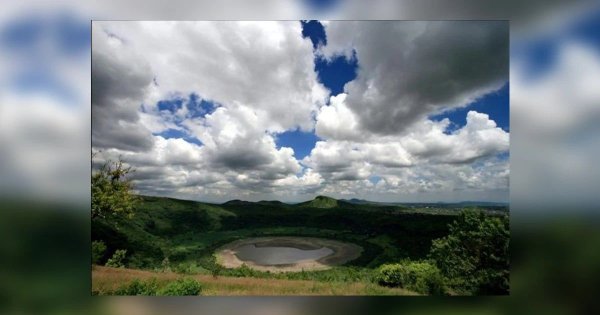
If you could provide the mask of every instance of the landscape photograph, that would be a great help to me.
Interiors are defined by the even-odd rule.
[[[91,295],[199,296],[444,295],[451,296],[510,295],[509,154],[509,21],[328,21],[304,20],[300,21],[92,21],[91,78]]]

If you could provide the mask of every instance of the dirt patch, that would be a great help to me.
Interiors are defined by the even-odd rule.
[[[294,272],[314,270],[323,270],[328,269],[335,265],[340,265],[359,257],[363,251],[362,247],[355,244],[347,243],[326,239],[307,237],[261,237],[259,238],[248,238],[232,242],[223,246],[216,251],[216,258],[218,263],[226,268],[236,268],[240,267],[244,264],[253,269],[262,271],[279,272]],[[236,249],[242,246],[254,244],[257,247],[292,247],[304,250],[311,250],[326,247],[331,249],[334,253],[316,260],[312,259],[304,260],[291,264],[281,265],[260,265],[250,261],[242,261],[236,255]]]

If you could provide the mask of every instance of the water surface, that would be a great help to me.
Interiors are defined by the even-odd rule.
[[[307,250],[291,247],[280,247],[274,246],[258,247],[254,244],[239,246],[235,251],[235,255],[242,261],[251,261],[259,265],[270,265],[293,264],[303,260],[317,260],[335,252],[331,249],[326,247],[322,247],[318,249]]]

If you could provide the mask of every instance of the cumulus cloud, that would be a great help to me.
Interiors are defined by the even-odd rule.
[[[98,160],[121,157],[140,171],[133,175],[137,187],[142,191],[154,193],[222,194],[227,191],[234,195],[241,191],[271,191],[273,187],[294,184],[314,185],[316,176],[309,170],[304,172],[296,159],[292,148],[276,146],[273,133],[296,128],[311,130],[314,125],[314,115],[325,100],[328,91],[318,82],[314,69],[314,56],[310,40],[302,38],[300,22],[214,22],[180,23],[94,22],[93,72],[94,148],[104,150],[97,156]],[[164,138],[167,130],[176,130],[187,136],[198,139],[200,146],[181,138]],[[212,109],[201,108],[201,101],[211,102]],[[193,96],[197,109],[192,113],[189,104]]]
[[[359,130],[358,119],[355,113],[346,105],[345,100],[348,94],[342,93],[340,95],[330,97],[330,106],[323,106],[317,114],[316,121],[315,131],[318,136],[326,139],[331,138],[343,140],[357,140],[363,138],[365,134]]]
[[[448,128],[449,120],[445,119],[439,122],[427,121],[416,132],[412,132],[400,139],[400,143],[413,155],[433,161],[451,163],[466,163],[471,162],[479,158],[488,156],[503,152],[508,151],[509,147],[509,134],[497,126],[493,120],[490,120],[488,115],[469,110],[466,117],[466,125],[458,130],[450,134],[443,132]]]
[[[313,126],[312,114],[327,97],[327,90],[318,82],[314,67],[314,60],[311,41],[302,37],[300,23],[295,21],[279,22],[120,22],[98,23],[97,27],[106,29],[122,38],[144,54],[144,58],[150,63],[157,83],[153,88],[149,102],[165,99],[175,91],[187,94],[194,92],[204,98],[217,101],[230,108],[241,106],[251,107],[265,124],[265,128],[272,131],[282,131],[296,127],[309,131]]]
[[[137,170],[131,177],[139,193],[218,201],[236,198],[298,200],[311,198],[316,194],[330,194],[337,197],[368,194],[375,196],[389,195],[388,200],[401,193],[449,193],[455,191],[499,190],[507,195],[508,183],[498,180],[508,172],[506,160],[495,160],[497,154],[507,152],[509,135],[484,113],[468,112],[464,127],[449,132],[449,119],[434,122],[428,116],[457,107],[462,107],[506,81],[502,58],[505,41],[505,24],[375,22],[369,23],[327,22],[328,44],[314,51],[309,38],[303,38],[300,22],[93,22],[93,63],[93,148],[102,150],[96,157],[96,164],[120,157]],[[358,77],[347,84],[344,93],[333,95],[319,82],[315,69],[315,58],[331,58],[340,54],[358,59]],[[297,161],[293,148],[279,145],[274,135],[293,130],[314,132],[320,139],[307,157]]]
[[[138,110],[147,88],[152,81],[152,74],[150,66],[143,58],[138,55],[121,39],[99,27],[93,27],[93,33],[94,43],[92,49],[92,143],[95,148],[109,148],[113,147],[133,151],[149,149],[152,145],[152,138],[149,131],[140,124]]]
[[[404,168],[427,164],[464,164],[505,152],[509,150],[509,134],[497,126],[494,121],[489,119],[488,115],[469,110],[466,119],[466,125],[450,134],[446,132],[450,121],[447,119],[437,122],[429,120],[423,121],[403,136],[395,136],[371,137],[366,141],[351,141],[333,138],[323,141],[319,141],[309,156],[304,159],[305,164],[321,172],[329,178],[351,180],[365,179],[372,175],[385,175],[397,168]]]
[[[355,51],[358,62],[358,74],[356,79],[346,84],[347,105],[359,118],[360,126],[370,132],[381,134],[397,134],[427,115],[451,108],[463,107],[487,93],[496,90],[508,80],[508,23],[504,21],[444,21],[436,22],[392,21],[375,23],[362,21],[334,21],[326,24],[327,45],[321,47],[321,54],[327,58],[342,55],[352,59]]]
[[[439,165],[426,164],[411,168],[398,169],[383,176],[381,180],[376,184],[376,188],[385,193],[412,194],[425,193],[441,193],[478,192],[478,193],[495,191],[503,193],[506,198],[509,175],[509,166],[506,160],[491,158],[480,163],[472,164],[450,165]]]

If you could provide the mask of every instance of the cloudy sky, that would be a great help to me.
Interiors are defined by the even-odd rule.
[[[423,22],[404,21],[256,22],[96,22],[92,23],[92,148],[99,153],[94,164],[120,157],[136,169],[132,177],[136,189],[143,194],[219,202],[233,199],[301,201],[322,194],[338,198],[360,198],[385,201],[458,201],[462,200],[509,201],[509,152],[508,23],[501,21]]]

